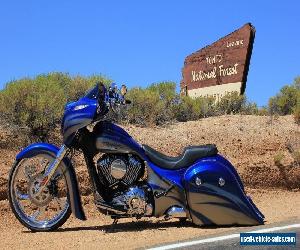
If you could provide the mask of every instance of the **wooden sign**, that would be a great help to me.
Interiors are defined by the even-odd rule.
[[[205,47],[186,57],[184,62],[184,66],[182,70],[182,74],[183,78],[180,84],[182,95],[187,95],[191,97],[208,96],[213,96],[218,99],[228,92],[236,91],[243,95],[245,89],[252,50],[255,34],[255,29],[249,22],[239,29],[224,37],[210,45]]]

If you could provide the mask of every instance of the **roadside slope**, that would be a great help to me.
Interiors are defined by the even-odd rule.
[[[277,118],[270,122],[270,117],[266,116],[232,115],[226,116],[212,117],[196,121],[192,121],[181,123],[177,123],[163,127],[143,128],[130,125],[123,126],[137,141],[143,144],[147,144],[156,149],[166,154],[175,156],[180,153],[185,146],[206,144],[213,143],[217,145],[219,152],[232,162],[241,176],[244,182],[246,187],[286,188],[300,189],[300,167],[294,166],[291,148],[300,150],[300,126],[295,124],[292,116],[282,116]],[[9,170],[14,160],[15,156],[22,144],[25,145],[28,140],[24,137],[24,133],[15,129],[10,129],[8,125],[0,124],[0,200],[6,199],[6,187]],[[86,195],[90,192],[87,173],[82,155],[76,158],[76,167],[83,194]],[[274,157],[281,153],[284,157],[282,161],[283,168],[279,169],[274,162]],[[50,140],[59,143],[59,133],[54,133]]]

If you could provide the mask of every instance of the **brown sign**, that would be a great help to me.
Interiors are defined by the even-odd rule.
[[[180,84],[182,95],[187,95],[194,97],[212,95],[218,98],[225,94],[228,92],[237,91],[241,94],[243,94],[246,86],[247,76],[255,34],[255,29],[249,22],[239,29],[224,37],[212,44],[186,57],[184,62],[184,66],[182,70],[182,74],[183,78]]]

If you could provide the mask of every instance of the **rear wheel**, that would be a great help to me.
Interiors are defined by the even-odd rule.
[[[41,182],[43,174],[46,168],[55,158],[51,155],[43,152],[30,158],[23,159],[14,164],[11,170],[9,178],[9,199],[10,205],[16,217],[24,226],[33,231],[49,231],[54,230],[61,226],[70,216],[71,212],[66,181],[63,172],[59,166],[48,184],[41,193],[37,193],[37,188]]]

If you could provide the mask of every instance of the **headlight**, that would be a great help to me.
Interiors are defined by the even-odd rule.
[[[75,106],[73,110],[75,111],[83,109],[87,107],[89,105],[77,105],[79,106]]]

